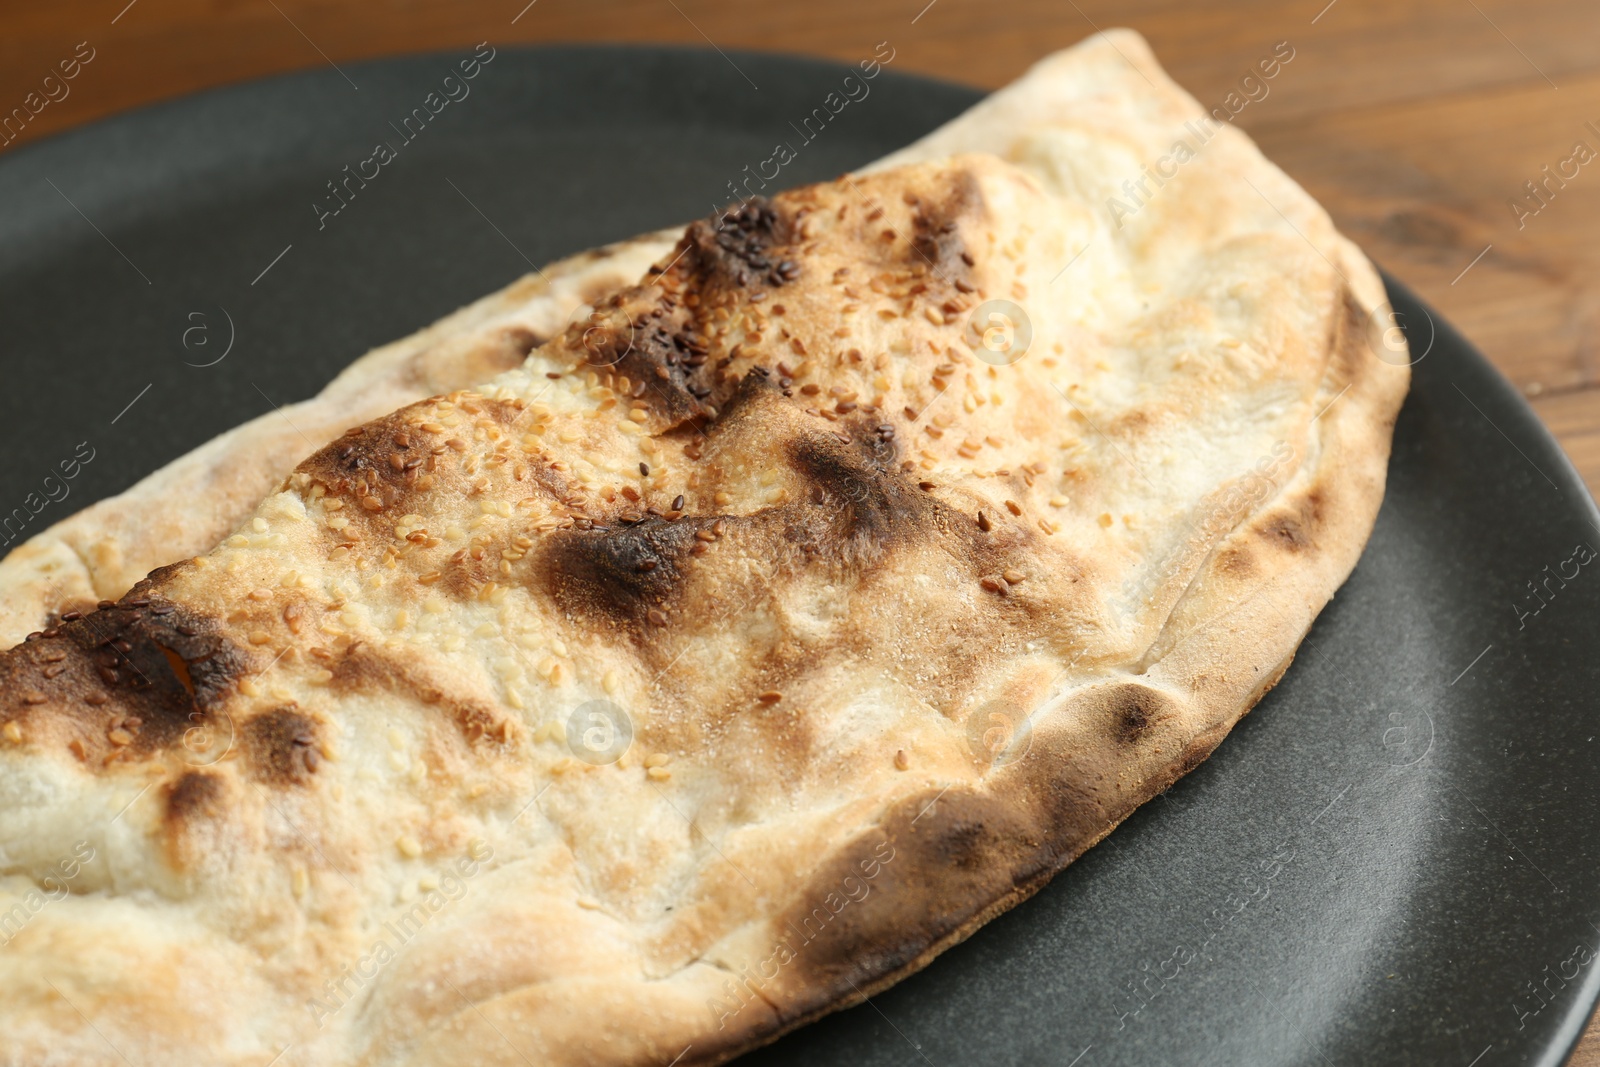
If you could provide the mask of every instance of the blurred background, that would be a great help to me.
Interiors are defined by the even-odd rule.
[[[1529,400],[1595,490],[1600,480],[1600,86],[1600,5],[1593,0],[1409,0],[1237,0],[1199,3],[1187,0],[818,0],[766,3],[699,0],[134,0],[45,3],[0,1],[0,152],[130,108],[264,75],[410,52],[550,42],[641,41],[704,48],[793,52],[854,62],[886,39],[895,44],[895,68],[991,89],[1011,81],[1035,60],[1104,27],[1127,26],[1142,31],[1171,75],[1209,108],[1223,101],[1256,62],[1286,41],[1295,57],[1235,119],[1272,158],[1326,206],[1342,229],[1472,339]],[[1600,1042],[1593,1028],[1573,1063],[1600,1067]],[[78,64],[70,81],[44,81],[64,62]]]

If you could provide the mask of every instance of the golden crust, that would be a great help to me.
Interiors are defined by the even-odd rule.
[[[18,1061],[113,1062],[100,1037],[131,1057],[258,1064],[292,1044],[298,1063],[715,1063],[896,980],[1028,894],[1207,754],[1283,672],[1312,619],[1355,564],[1381,500],[1390,431],[1408,380],[1366,341],[1378,279],[1313,202],[1227,128],[1122,230],[1096,209],[1197,107],[1157,69],[1142,41],[1124,32],[1056,57],[916,149],[938,159],[795,191],[689,228],[670,258],[481,391],[427,399],[364,426],[313,455],[215,552],[156,573],[125,599],[0,656],[0,797],[9,875],[38,888],[80,837],[105,861],[81,863],[66,897],[29,912],[10,938],[0,1017]],[[990,300],[1010,300],[1031,320],[1031,348],[1008,364],[966,322]],[[1006,157],[954,154],[1000,116]]]

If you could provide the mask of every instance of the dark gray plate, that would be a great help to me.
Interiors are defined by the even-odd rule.
[[[1584,487],[1529,410],[1466,341],[1399,287],[1390,285],[1421,361],[1395,439],[1388,497],[1360,566],[1315,626],[1293,670],[1213,757],[1029,901],[873,1002],[815,1024],[748,1058],[748,1063],[963,1064],[1555,1064],[1571,1049],[1600,990],[1600,832],[1600,568],[1569,562],[1579,544],[1600,546],[1595,510]],[[0,425],[7,426],[0,513],[20,505],[82,441],[96,456],[30,523],[31,533],[275,404],[306,397],[367,347],[407,333],[542,261],[705,213],[728,198],[727,183],[766,158],[842,79],[842,67],[788,58],[655,49],[504,50],[322,230],[312,205],[435,89],[461,56],[406,57],[347,69],[359,92],[333,70],[258,82],[122,116],[0,157]],[[894,74],[891,67],[783,168],[780,185],[828,178],[907,142],[978,100],[974,91]]]

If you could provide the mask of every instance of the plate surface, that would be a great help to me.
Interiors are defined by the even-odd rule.
[[[1360,566],[1311,631],[1292,670],[1212,757],[1030,900],[873,1001],[799,1031],[741,1063],[962,1064],[1556,1064],[1575,1043],[1600,987],[1600,566],[1582,563],[1600,543],[1596,511],[1583,485],[1524,403],[1450,326],[1391,284],[1395,305],[1421,358],[1397,430],[1387,499]],[[346,69],[359,91],[332,69],[248,84],[125,115],[0,157],[0,345],[6,377],[0,408],[9,461],[0,472],[0,513],[12,509],[84,441],[95,457],[26,531],[36,531],[273,405],[309,396],[366,348],[399,337],[549,259],[703,214],[729,199],[727,184],[761,161],[838,85],[845,68],[792,58],[665,49],[558,48],[500,52],[338,215],[319,222],[314,205],[433,91],[466,53],[387,60]],[[978,100],[975,91],[895,74],[892,66],[782,169],[780,186],[826,179],[903,145]]]

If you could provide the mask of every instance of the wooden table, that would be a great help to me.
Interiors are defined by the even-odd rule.
[[[130,107],[260,75],[395,53],[497,43],[622,39],[800,52],[854,61],[885,39],[897,49],[895,67],[992,88],[1010,81],[1034,60],[1105,26],[1128,25],[1144,33],[1171,74],[1208,106],[1218,104],[1250,66],[1287,40],[1296,57],[1237,121],[1330,211],[1341,228],[1473,339],[1543,416],[1595,492],[1600,485],[1600,161],[1573,162],[1576,141],[1600,152],[1600,5],[1592,0],[1547,0],[1537,5],[1501,0],[1332,0],[1194,2],[1182,0],[811,0],[761,4],[728,0],[382,0],[90,0],[69,5],[0,0],[0,107],[19,106],[61,60],[93,51],[63,99],[49,102],[22,128],[13,145]],[[1592,1026],[1572,1063],[1600,1067],[1600,1030]],[[1537,201],[1528,195],[1527,182],[1545,183]]]

